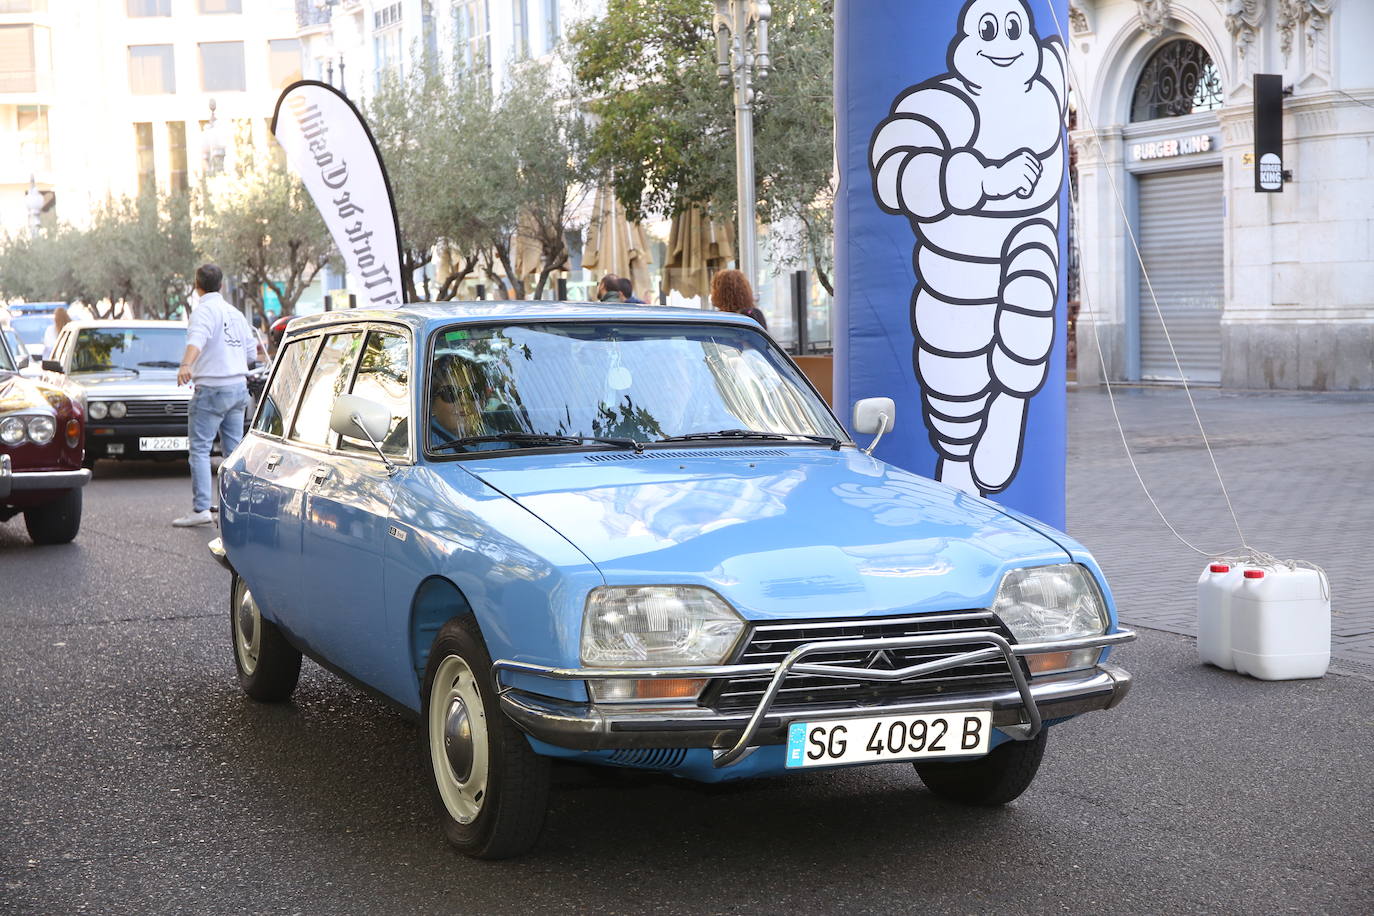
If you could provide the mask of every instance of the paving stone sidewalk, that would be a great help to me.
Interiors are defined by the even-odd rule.
[[[1374,679],[1374,444],[1374,393],[1263,392],[1204,389],[1192,392],[1247,544],[1277,557],[1311,561],[1326,569],[1332,591],[1332,672]],[[1196,637],[1196,581],[1206,559],[1181,543],[1170,533],[1144,495],[1124,451],[1105,388],[1069,389],[1068,531],[1094,552],[1110,582],[1124,622]],[[1127,387],[1114,389],[1122,424],[1139,468],[1160,509],[1183,537],[1207,552],[1232,551],[1240,542],[1184,392],[1178,388]]]

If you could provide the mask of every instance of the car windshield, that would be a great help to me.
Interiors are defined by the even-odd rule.
[[[0,328],[0,371],[17,371],[15,364],[9,351],[9,332]]]
[[[108,371],[116,369],[139,371],[150,368],[177,369],[186,344],[186,329],[181,327],[156,328],[144,327],[83,328],[78,335],[71,364],[71,373]]]
[[[577,445],[584,439],[613,439],[632,444],[688,437],[695,441],[806,437],[827,443],[848,438],[794,367],[759,331],[720,324],[608,323],[549,323],[444,329],[435,336],[429,380],[429,448],[455,453],[480,449]]]
[[[54,323],[54,317],[50,315],[41,315],[39,316],[18,316],[11,319],[11,325],[21,340],[28,345],[43,345],[44,332]]]

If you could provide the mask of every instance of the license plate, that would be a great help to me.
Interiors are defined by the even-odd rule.
[[[795,722],[790,725],[786,767],[791,768],[910,760],[936,757],[977,756],[987,754],[991,729],[991,712],[975,711],[834,720],[807,723]]]
[[[189,437],[139,437],[139,451],[189,451]]]

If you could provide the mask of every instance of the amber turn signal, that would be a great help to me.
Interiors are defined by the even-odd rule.
[[[635,695],[642,699],[691,699],[698,695],[706,683],[705,679],[640,679],[635,682]]]
[[[1069,667],[1072,663],[1072,652],[1066,651],[1062,652],[1055,652],[1032,654],[1026,656],[1027,661],[1031,674],[1038,674],[1053,671],[1062,670]]]
[[[72,419],[67,421],[65,428],[65,434],[66,442],[69,447],[73,447],[78,443],[80,436],[80,425],[77,420]]]

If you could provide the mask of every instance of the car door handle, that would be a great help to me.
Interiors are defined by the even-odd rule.
[[[275,470],[283,457],[280,453],[272,453],[267,456],[265,467],[265,469],[270,472]]]
[[[331,466],[321,465],[313,469],[311,473],[311,478],[314,483],[318,484],[329,478],[332,474],[332,470]]]

